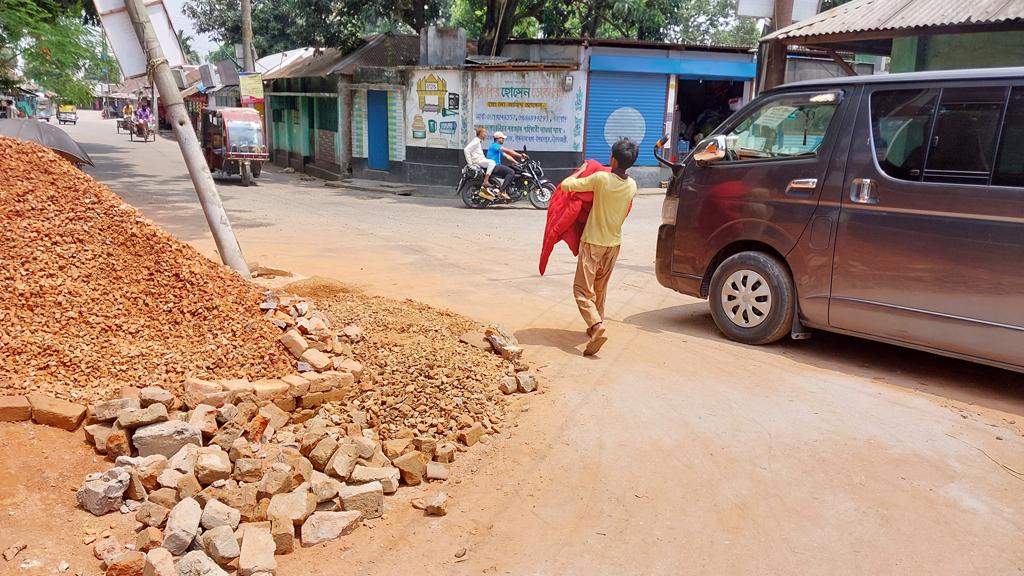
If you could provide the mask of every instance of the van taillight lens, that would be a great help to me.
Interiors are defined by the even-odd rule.
[[[662,224],[675,226],[679,202],[679,198],[674,196],[669,196],[667,194],[663,202],[662,211]]]

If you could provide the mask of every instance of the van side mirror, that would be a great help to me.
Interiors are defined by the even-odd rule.
[[[726,139],[724,135],[717,135],[704,140],[697,147],[692,157],[697,161],[704,164],[718,162],[726,157],[727,149]]]
[[[662,165],[671,169],[674,177],[683,169],[681,164],[671,162],[662,156],[662,152],[669,139],[669,135],[667,134],[661,137],[654,145],[654,155],[656,160]]]

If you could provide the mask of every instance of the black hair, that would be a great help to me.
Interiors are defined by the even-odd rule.
[[[628,138],[620,138],[612,147],[612,155],[616,160],[619,168],[625,170],[631,167],[636,161],[638,154],[638,149],[637,144]]]

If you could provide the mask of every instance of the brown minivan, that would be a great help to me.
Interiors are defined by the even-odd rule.
[[[660,284],[686,294],[709,299],[714,322],[730,339],[749,344],[771,343],[785,336],[806,337],[810,328],[840,332],[1024,371],[1024,67],[851,77],[791,84],[764,93],[724,123],[673,170],[658,237],[656,272]]]

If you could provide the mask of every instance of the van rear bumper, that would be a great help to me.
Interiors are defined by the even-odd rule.
[[[655,269],[657,281],[663,286],[681,293],[699,298],[702,297],[700,293],[701,278],[689,276],[675,275],[671,272],[672,258],[675,247],[675,226],[663,224],[659,228],[656,252]]]

